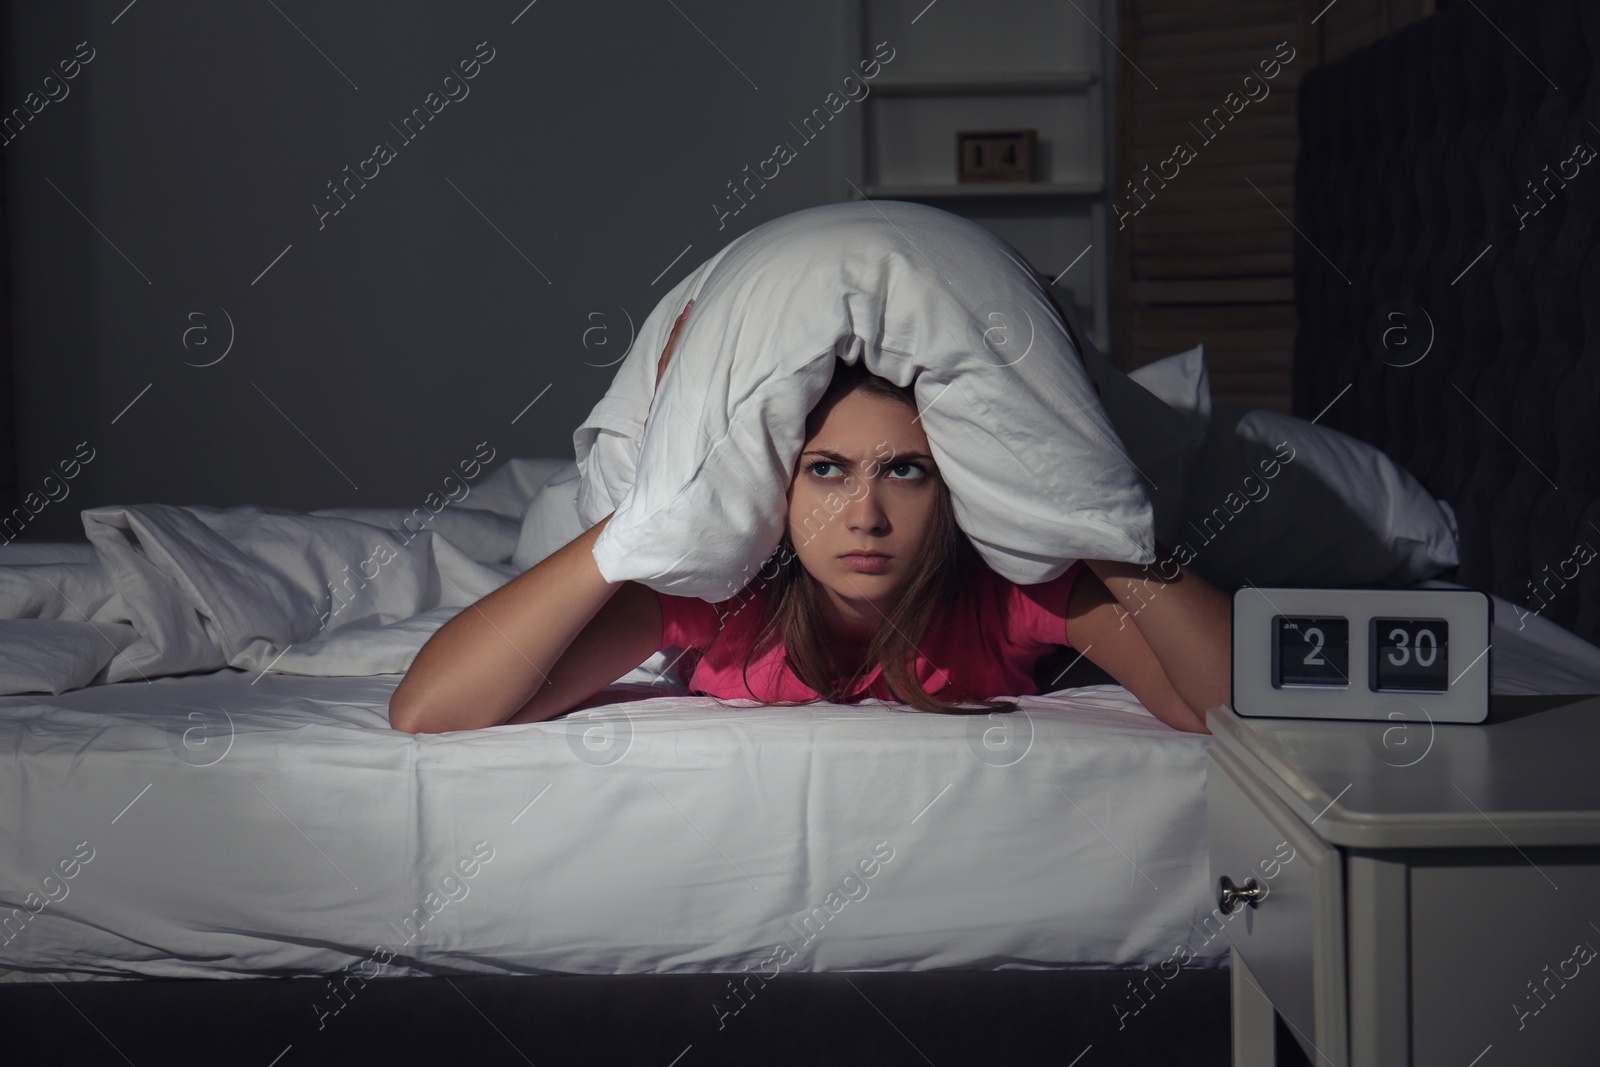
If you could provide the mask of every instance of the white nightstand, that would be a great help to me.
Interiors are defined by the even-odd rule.
[[[1600,958],[1588,952],[1600,949],[1600,697],[1494,697],[1487,723],[1426,725],[1238,717],[1227,706],[1212,709],[1207,781],[1213,908],[1206,925],[1222,927],[1232,948],[1234,1064],[1238,1067],[1274,1064],[1274,1009],[1314,1064],[1356,1067],[1600,1064]],[[1224,915],[1216,898],[1223,878],[1266,895]]]

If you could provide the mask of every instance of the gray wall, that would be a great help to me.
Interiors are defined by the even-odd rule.
[[[854,4],[685,0],[600,4],[559,0],[432,3],[150,0],[11,4],[4,15],[4,109],[59,96],[12,130],[5,152],[21,494],[36,490],[87,442],[95,456],[22,533],[21,540],[82,540],[81,508],[143,502],[290,507],[416,505],[485,440],[504,457],[571,454],[571,432],[606,389],[630,331],[675,282],[738,234],[781,213],[848,198],[860,154],[859,106],[849,105],[816,140],[801,146],[792,129],[863,57]],[[783,139],[800,155],[721,231],[712,204]],[[393,129],[485,41],[494,55],[409,144]],[[315,204],[335,205],[326,183],[356,169],[385,140],[395,155],[336,215],[320,219]],[[87,40],[94,57],[68,82],[58,68]]]

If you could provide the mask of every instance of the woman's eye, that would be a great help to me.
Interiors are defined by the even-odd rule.
[[[891,472],[915,472],[915,474],[903,474],[893,480],[920,480],[928,476],[928,470],[921,463],[910,461],[905,461],[885,468]],[[805,468],[816,477],[829,478],[828,474],[821,472],[819,468],[834,468],[838,465],[830,461],[814,461]]]

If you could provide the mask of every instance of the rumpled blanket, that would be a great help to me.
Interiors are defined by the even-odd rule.
[[[0,694],[57,693],[85,686],[232,667],[319,676],[360,676],[403,672],[429,635],[462,608],[515,577],[521,569],[511,562],[527,503],[550,476],[568,464],[561,458],[508,459],[462,499],[437,508],[330,508],[307,513],[252,506],[221,508],[154,503],[83,509],[88,544],[12,545],[0,547]]]

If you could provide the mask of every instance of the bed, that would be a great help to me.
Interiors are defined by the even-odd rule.
[[[145,650],[144,677],[0,699],[7,905],[39,896],[4,932],[4,996],[24,1031],[11,1036],[28,1055],[149,1060],[205,1050],[205,1059],[333,1059],[395,1038],[394,1011],[424,995],[452,1016],[446,1030],[483,1029],[487,1056],[552,1056],[546,1003],[579,1003],[586,1019],[624,1010],[633,1026],[565,1033],[579,1059],[744,1058],[820,1010],[834,1020],[806,1039],[832,1048],[840,1026],[881,1026],[882,1060],[959,1042],[957,1004],[1004,1013],[1045,996],[1080,999],[1077,1012],[988,1040],[1122,1040],[1133,1055],[1159,1048],[1162,1017],[1210,991],[1213,1045],[1226,1042],[1221,938],[1203,928],[1209,909],[1203,832],[1203,742],[1163,726],[1116,685],[1081,686],[1030,698],[1014,717],[920,717],[884,702],[731,712],[687,693],[658,655],[561,720],[415,738],[386,728],[395,673],[335,674],[380,666],[406,630],[413,642],[456,610],[447,604],[393,624],[358,625],[275,656],[272,668],[158,673],[178,661]],[[253,576],[238,568],[219,578],[200,516],[138,505],[89,515],[92,548],[138,539],[138,558],[168,568],[201,603],[227,602],[264,630],[265,605],[250,610]],[[291,524],[305,557],[335,556],[350,517],[205,513],[246,554],[264,521]],[[1126,983],[1187,940],[1197,952],[1165,1004],[1137,1019]],[[194,994],[220,996],[230,1020],[204,1038],[188,1031]],[[89,566],[80,546],[29,546],[30,570]],[[508,565],[441,555],[429,536],[441,586],[468,585],[476,568]],[[497,554],[492,513],[459,511],[483,536],[456,538]],[[154,604],[160,593],[124,580],[112,597]],[[385,1055],[417,1054],[426,1036],[408,1034]],[[505,479],[485,481],[478,499],[493,501]]]
[[[270,519],[297,546],[300,589],[333,577],[355,525],[404,527],[402,514],[197,512],[151,505],[96,510],[89,545],[25,546],[0,580],[137,599],[169,629],[60,628],[58,673],[110,669],[100,683],[0,696],[0,926],[30,891],[35,902],[0,935],[5,1048],[15,1062],[318,1062],[1227,1063],[1227,947],[1216,931],[1205,844],[1204,737],[1172,731],[1074,655],[1040,664],[1045,689],[1013,716],[916,717],[884,703],[728,711],[684,693],[662,653],[561,720],[417,738],[385,729],[395,658],[514,568],[508,541],[560,457],[508,462],[404,545],[398,603],[350,602],[367,617],[270,658],[259,619],[218,606],[264,596],[206,535],[246,547]],[[1482,6],[1527,55],[1519,58],[1472,7],[1454,7],[1307,76],[1301,88],[1294,414],[1377,446],[1454,510],[1460,563],[1415,584],[1480,588],[1494,595],[1493,693],[1600,693],[1600,570],[1539,589],[1528,582],[1561,563],[1600,515],[1593,414],[1600,363],[1591,346],[1595,192],[1574,181],[1542,221],[1519,231],[1497,213],[1530,158],[1575,136],[1583,101],[1545,91],[1532,67],[1584,86],[1600,21],[1576,4]],[[1403,367],[1372,347],[1372,317],[1386,300],[1424,309],[1438,340],[1423,361]],[[33,586],[36,617],[88,625]],[[1497,57],[1487,82],[1465,56]]]
[[[561,1049],[590,1063],[693,1051],[716,1062],[750,1057],[780,1034],[797,1057],[838,1056],[841,1029],[863,1058],[891,1063],[937,1050],[1087,1046],[1136,1063],[1182,1034],[1202,1062],[1219,1062],[1227,1046],[1224,943],[1211,916],[1204,835],[1204,738],[1168,730],[1115,685],[1088,685],[1025,698],[1017,717],[919,717],[881,703],[721,712],[664,680],[623,681],[557,721],[418,738],[386,730],[386,702],[396,677],[312,677],[227,670],[0,699],[9,861],[33,889],[63,856],[80,860],[35,916],[7,934],[3,990],[22,1062],[178,1059],[334,1061],[357,1048],[420,1058],[475,1048],[492,1060],[553,1059]],[[1541,618],[1522,629],[1499,599],[1491,667],[1497,693],[1600,690],[1600,651]],[[397,1033],[394,1023],[410,1004],[451,1022]],[[1175,966],[1178,943],[1196,953]]]

